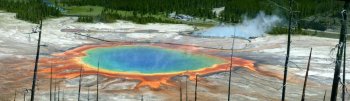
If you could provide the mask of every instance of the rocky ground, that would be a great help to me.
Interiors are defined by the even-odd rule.
[[[193,26],[178,24],[152,24],[142,25],[124,21],[119,21],[107,24],[103,23],[88,24],[75,22],[77,18],[71,17],[63,17],[54,19],[44,20],[43,27],[41,57],[49,57],[54,53],[58,53],[86,44],[96,44],[105,42],[74,34],[73,32],[62,32],[62,29],[75,29],[94,30],[81,32],[81,34],[110,41],[161,42],[201,46],[205,47],[221,49],[228,49],[223,52],[230,53],[232,39],[228,38],[202,38],[179,35],[180,32],[193,31]],[[264,72],[256,72],[241,68],[233,70],[232,94],[231,99],[242,101],[264,101],[279,100],[281,96],[281,92],[282,82],[279,78],[283,77],[283,65],[285,60],[287,36],[283,35],[277,36],[266,35],[266,36],[251,40],[235,39],[234,56],[257,61],[257,68]],[[31,88],[32,72],[36,50],[37,33],[29,34],[36,25],[23,21],[14,18],[15,14],[3,12],[0,12],[0,82],[0,100],[8,101],[13,99],[22,100],[25,93],[25,89]],[[335,47],[338,43],[337,39],[322,38],[309,36],[292,36],[291,58],[290,60],[286,98],[291,101],[300,99],[304,75],[310,48],[313,47],[313,57],[312,57],[308,87],[306,91],[306,99],[312,101],[319,101],[323,99],[324,92],[327,91],[327,100],[329,97],[333,76],[334,60],[336,52]],[[151,90],[147,87],[138,89],[132,89],[139,81],[126,81],[121,78],[117,78],[113,79],[101,77],[103,81],[100,86],[100,100],[107,101],[117,100],[120,101],[134,101],[142,99],[146,101],[179,101],[179,82],[176,87],[164,86],[159,90]],[[198,101],[222,101],[227,100],[228,72],[223,72],[200,77],[198,89]],[[78,88],[78,78],[73,79],[60,79],[55,80],[60,89],[61,100],[76,101]],[[86,101],[88,97],[92,100],[95,100],[96,88],[95,82],[96,76],[92,75],[83,76],[82,100]],[[49,79],[45,78],[39,78],[37,94],[36,100],[49,101]],[[194,100],[194,81],[188,81],[187,87],[189,100]],[[185,101],[185,77],[178,76],[173,78],[174,82],[182,81],[182,85],[184,93],[183,98]],[[25,98],[30,99],[29,92]]]

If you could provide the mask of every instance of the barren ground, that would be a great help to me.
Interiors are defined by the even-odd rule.
[[[232,40],[228,38],[202,38],[178,35],[179,32],[192,31],[193,27],[188,25],[176,24],[154,24],[140,25],[125,21],[118,21],[114,23],[107,24],[101,23],[90,24],[74,22],[78,18],[70,17],[62,17],[53,19],[45,20],[43,24],[42,44],[44,45],[41,50],[41,57],[49,57],[54,53],[58,53],[86,44],[94,44],[103,43],[103,41],[96,40],[77,35],[72,32],[62,32],[61,29],[80,29],[93,30],[80,33],[82,34],[111,41],[136,41],[161,42],[194,45],[221,49],[230,49]],[[287,36],[283,35],[277,36],[271,36],[269,35],[248,41],[240,39],[235,39],[235,49],[234,56],[257,61],[257,68],[267,73],[255,72],[240,68],[233,70],[232,97],[233,100],[246,101],[264,101],[279,100],[281,96],[282,81],[278,77],[283,77],[283,66],[285,59]],[[31,34],[31,38],[27,33],[30,33],[35,24],[15,19],[13,13],[0,12],[0,70],[0,100],[9,101],[14,99],[15,91],[17,91],[17,95],[16,100],[22,100],[25,89],[31,88],[32,72],[34,65],[34,61],[36,50],[36,41],[38,34]],[[289,101],[300,100],[301,96],[304,75],[310,48],[313,47],[313,54],[309,76],[308,86],[306,90],[306,99],[312,101],[319,101],[323,99],[324,92],[327,91],[327,100],[329,97],[333,76],[334,60],[336,52],[331,50],[339,43],[337,39],[322,38],[309,36],[293,36],[289,73],[286,96]],[[100,100],[107,101],[117,100],[120,101],[132,101],[141,100],[142,94],[145,101],[179,101],[179,86],[175,87],[164,86],[159,90],[154,91],[148,88],[132,89],[139,81],[126,81],[121,78],[117,78],[113,79],[101,77],[104,81],[101,85]],[[228,72],[223,72],[200,77],[198,90],[198,101],[225,101],[227,98]],[[64,100],[71,101],[76,101],[78,88],[78,78],[73,79],[63,79],[57,80],[61,88],[61,96],[64,96]],[[90,90],[90,99],[94,101],[96,86],[94,82],[96,77],[92,75],[87,75],[83,77],[82,100],[87,101],[88,89]],[[36,100],[45,101],[49,100],[49,78],[39,78]],[[188,81],[188,100],[194,100],[194,81]],[[176,82],[180,80],[185,81],[185,77],[173,77],[173,81]],[[228,55],[230,50],[225,50]],[[25,98],[30,99],[29,94]],[[277,75],[277,77],[273,76],[268,75]],[[346,76],[349,80],[349,75]],[[186,86],[183,83],[182,87]]]

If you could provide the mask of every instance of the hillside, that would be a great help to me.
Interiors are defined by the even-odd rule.
[[[247,0],[243,1],[239,0],[170,0],[119,0],[42,0],[30,0],[26,1],[20,0],[0,0],[0,10],[17,13],[16,18],[23,20],[29,21],[34,23],[38,23],[41,15],[45,18],[64,16],[79,16],[78,22],[88,22],[86,23],[99,22],[110,23],[119,20],[126,20],[141,24],[154,23],[180,23],[198,26],[214,26],[220,23],[241,23],[245,17],[250,18],[256,17],[259,12],[263,12],[268,15],[276,15],[284,19],[280,25],[286,26],[286,20],[288,17],[288,1],[274,0]],[[339,18],[339,12],[342,6],[342,2],[331,0],[296,0],[292,3],[293,15],[293,27],[299,29],[296,33],[299,34],[315,34],[312,32],[302,32],[301,29],[308,29],[322,31],[338,32],[340,27]],[[287,30],[283,28],[274,28],[270,34],[279,34],[286,33]],[[40,13],[40,9],[43,9],[43,13]],[[215,11],[220,8],[220,12]]]

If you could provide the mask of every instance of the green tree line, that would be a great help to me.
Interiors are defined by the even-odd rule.
[[[45,4],[40,0],[0,0],[0,10],[4,10],[9,12],[13,12],[16,13],[16,18],[23,20],[28,21],[35,23],[39,23],[39,22],[42,16],[43,18],[44,19],[50,17],[60,16],[61,14],[59,10],[54,7],[50,7]]]
[[[240,21],[243,15],[250,17],[254,17],[258,12],[262,11],[268,14],[277,14],[281,16],[286,16],[288,11],[284,8],[288,8],[288,0],[61,0],[63,4],[70,6],[74,5],[77,6],[87,5],[100,6],[110,9],[118,10],[133,11],[142,14],[158,14],[159,12],[163,12],[169,14],[173,12],[177,12],[179,14],[185,14],[198,17],[211,19],[216,17],[212,10],[217,7],[225,7],[224,12],[220,15],[219,20],[226,22],[236,22]],[[300,12],[294,16],[301,18],[310,16],[321,13],[333,13],[341,8],[342,4],[334,0],[293,0],[293,9]]]
[[[225,9],[223,13],[221,15],[221,20],[227,22],[239,22],[241,19],[243,15],[245,15],[249,17],[253,17],[261,11],[265,12],[267,14],[275,14],[281,16],[287,17],[288,14],[289,4],[288,0],[230,0],[229,2],[225,3]],[[333,15],[334,17],[337,13],[335,12],[339,11],[342,7],[342,3],[334,0],[293,0],[292,7],[293,11],[296,11],[293,16],[298,19],[302,19],[306,17],[312,16],[318,14],[323,14],[328,13]]]
[[[101,13],[101,19],[107,22],[112,19],[119,19],[130,20],[135,21],[139,23],[152,22],[152,21],[159,22],[167,22],[172,23],[172,21],[165,20],[150,16],[142,16],[144,15],[155,15],[162,14],[167,15],[174,12],[178,14],[184,14],[206,19],[217,19],[223,22],[229,22],[236,23],[241,21],[243,15],[250,17],[254,17],[258,12],[262,11],[268,14],[276,14],[282,16],[288,15],[288,11],[283,8],[288,8],[288,0],[59,0],[59,3],[65,6],[100,6],[105,8],[104,12]],[[17,13],[17,18],[37,23],[39,18],[38,16],[40,11],[40,7],[44,11],[43,15],[45,18],[51,16],[59,16],[60,12],[54,7],[50,7],[42,3],[41,0],[0,0],[0,9],[8,11]],[[342,6],[342,4],[335,0],[293,0],[293,9],[299,12],[294,15],[294,17],[300,19],[311,16],[317,14],[327,13],[331,14],[336,15]],[[114,10],[127,11],[134,12],[141,16],[124,16],[121,14],[112,13],[106,10]],[[217,8],[218,7],[225,7],[225,10],[217,17],[213,12],[213,8]],[[57,1],[58,0],[54,0],[56,4]]]
[[[143,15],[148,14],[157,14],[161,12],[169,14],[169,13],[176,12],[179,14],[185,14],[198,17],[208,18],[215,17],[212,11],[212,8],[224,6],[225,2],[230,1],[228,0],[61,0],[61,1],[64,5],[71,6],[81,6],[86,5],[97,6],[101,6],[110,9],[128,11],[134,11],[138,13]]]
[[[105,22],[113,22],[118,19],[127,20],[137,23],[142,24],[157,22],[162,23],[181,23],[178,21],[170,19],[166,19],[159,17],[154,16],[147,14],[141,14],[134,12],[136,11],[130,11],[133,12],[132,15],[128,15],[120,13],[119,14],[117,10],[109,9],[103,9],[99,18],[100,18],[100,21]]]

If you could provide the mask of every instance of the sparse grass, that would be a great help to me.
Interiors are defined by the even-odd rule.
[[[152,17],[158,19],[164,20],[165,21],[176,22],[182,24],[187,24],[196,26],[201,27],[212,27],[216,25],[215,23],[200,22],[198,21],[190,22],[192,21],[184,21],[176,19],[169,18],[167,15],[168,14],[163,13],[160,13],[156,14],[146,14],[142,16],[145,17]],[[133,12],[132,11],[128,11],[114,10],[113,12],[116,14],[122,15],[126,17],[131,17],[133,16]],[[137,17],[141,17],[141,15],[139,14],[137,14]]]
[[[288,28],[282,27],[275,27],[269,32],[268,33],[268,34],[273,35],[277,35],[288,34]],[[312,35],[312,33],[310,33],[301,29],[293,29],[292,32],[294,35]]]
[[[189,22],[183,21],[184,24],[193,25],[194,26],[208,28],[213,27],[217,25],[216,23],[207,23],[203,22],[205,23],[197,22]]]
[[[314,36],[328,38],[338,39],[340,34],[336,33],[322,31],[312,30],[304,30],[298,29],[300,30],[293,30],[293,35],[303,35]],[[272,28],[274,29],[267,34],[274,35],[281,35],[288,34],[288,30],[287,28],[279,27],[274,27],[276,28]],[[349,36],[347,40],[350,40]]]
[[[155,22],[162,23],[181,23],[181,21],[174,19],[169,18],[168,19],[167,14],[163,13],[151,14],[143,14],[136,12],[131,11],[127,11],[115,10],[107,9],[103,11],[102,12],[100,21],[104,22],[109,23],[113,22],[118,19],[121,20],[126,20],[141,24],[152,23],[157,23]]]
[[[146,14],[142,16],[145,17],[152,17],[158,19],[165,20],[169,20],[176,21],[178,20],[172,19],[167,17],[166,14],[162,13],[157,13],[159,14]],[[125,16],[125,17],[129,17],[133,16],[133,12],[131,11],[124,11],[118,10],[114,12],[117,13],[117,14]],[[141,17],[141,14],[137,14],[137,17]]]
[[[100,15],[103,9],[103,7],[95,6],[67,6],[69,7],[65,7],[63,8],[67,10],[68,11],[63,14],[65,15],[72,15],[87,16],[96,16]]]

